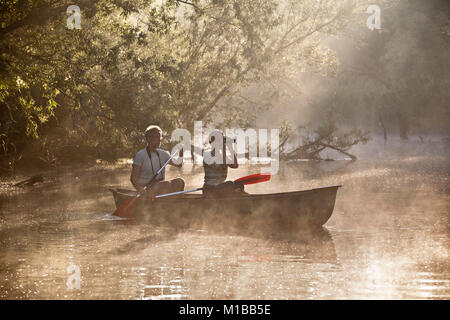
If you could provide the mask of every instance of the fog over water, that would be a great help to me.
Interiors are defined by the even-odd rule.
[[[450,299],[450,15],[450,0],[379,0],[381,27],[370,31],[367,25],[366,1],[281,1],[280,18],[274,1],[249,1],[235,1],[155,1],[115,1],[106,6],[84,1],[81,30],[66,30],[67,13],[60,2],[18,1],[4,7],[1,33],[0,133],[0,299]],[[229,220],[226,206],[201,225],[180,227],[169,223],[156,225],[142,219],[117,219],[111,215],[116,209],[110,187],[132,189],[130,181],[131,157],[145,144],[142,134],[149,124],[159,125],[167,134],[161,145],[166,150],[171,130],[182,127],[194,133],[194,122],[202,120],[205,128],[279,129],[281,134],[291,133],[283,151],[291,151],[303,144],[327,148],[318,154],[323,161],[318,161],[313,149],[280,160],[278,172],[267,182],[246,186],[250,194],[271,194],[340,185],[332,216],[320,229],[276,229],[274,223],[260,218],[249,225],[238,219]],[[167,167],[165,179],[184,178],[186,190],[203,186],[204,167],[187,165],[181,168]],[[228,171],[228,181],[260,172],[262,166],[246,164]],[[39,172],[45,179],[31,187],[13,187],[19,181]],[[335,11],[346,2],[362,4],[355,13],[341,15]],[[44,18],[46,10],[59,12],[57,19]],[[179,22],[170,20],[170,10],[175,10]],[[159,15],[150,7],[155,4],[163,6]],[[123,156],[130,157],[114,165],[108,164]],[[294,208],[280,214],[295,216]],[[122,13],[135,5],[131,16]],[[180,9],[165,7],[179,3]],[[349,153],[358,160],[348,161]],[[102,158],[95,166],[86,165]],[[152,216],[151,208],[142,213]]]
[[[229,229],[218,213],[216,223],[199,228],[176,229],[171,226],[156,226],[132,220],[126,222],[113,220],[108,216],[115,209],[112,197],[106,186],[129,187],[129,166],[101,166],[87,170],[61,170],[58,177],[33,188],[2,193],[0,203],[0,298],[5,299],[98,299],[342,299],[378,298],[401,299],[450,299],[449,161],[450,143],[439,137],[426,137],[426,143],[390,140],[388,144],[377,138],[352,150],[359,158],[356,162],[342,161],[301,161],[281,162],[279,172],[271,181],[246,187],[249,193],[265,193],[302,190],[323,186],[340,184],[333,215],[323,228],[314,232],[302,230],[289,234],[273,230],[270,225],[260,229]],[[182,169],[170,168],[167,172],[167,179],[182,175],[186,181],[186,188],[202,186],[203,168],[186,166]],[[80,271],[80,289],[70,289],[67,284],[70,265],[78,266]],[[248,165],[229,172],[229,180],[259,171],[257,167]]]

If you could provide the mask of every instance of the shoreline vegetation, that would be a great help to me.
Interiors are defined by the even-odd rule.
[[[261,2],[251,0],[229,1],[198,0],[192,2],[177,0],[163,1],[79,0],[79,27],[69,28],[70,22],[78,21],[66,11],[74,3],[64,0],[24,0],[4,3],[1,12],[0,47],[0,175],[32,167],[39,169],[70,163],[91,163],[100,158],[111,163],[121,157],[127,157],[142,144],[142,133],[149,124],[157,124],[167,133],[179,128],[192,128],[196,120],[211,128],[279,128],[281,144],[291,135],[303,135],[303,145],[290,156],[317,159],[317,154],[330,146],[344,152],[350,147],[369,140],[368,133],[383,134],[386,141],[395,135],[405,140],[414,135],[448,134],[450,117],[448,110],[449,93],[447,80],[450,74],[448,55],[450,27],[446,13],[450,8],[447,0],[420,1],[378,0],[383,23],[380,30],[367,29],[367,3],[356,1],[315,0],[293,1],[268,0]]]

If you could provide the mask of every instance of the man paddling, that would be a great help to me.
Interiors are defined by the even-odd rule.
[[[158,171],[170,157],[170,154],[166,151],[158,148],[160,145],[162,132],[161,128],[155,125],[150,125],[145,131],[145,136],[147,144],[147,147],[137,152],[133,160],[132,170],[130,180],[138,193],[142,193],[144,188]],[[173,179],[169,181],[165,181],[165,167],[156,178],[154,183],[149,188],[149,194],[150,196],[180,191],[184,190],[184,180],[180,178]],[[177,167],[181,167],[182,164],[177,165],[171,161],[168,163]],[[180,156],[182,156],[182,151],[180,151]]]
[[[228,169],[228,167],[235,169],[239,167],[236,154],[234,152],[233,164],[226,164],[226,155],[227,139],[231,138],[224,137],[222,131],[215,131],[210,134],[209,143],[212,145],[217,137],[219,139],[218,146],[222,149],[218,157],[222,157],[221,163],[215,163],[217,158],[215,156],[215,148],[211,149],[212,162],[204,159],[203,164],[205,173],[203,189],[203,193],[205,197],[218,197],[229,196],[239,194],[247,194],[244,190],[244,185],[242,181],[226,181]]]

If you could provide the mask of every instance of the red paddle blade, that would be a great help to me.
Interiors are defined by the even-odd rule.
[[[242,181],[244,185],[254,184],[257,183],[264,182],[270,180],[271,176],[270,174],[253,174],[255,175],[251,175],[240,178],[234,181],[235,182]]]
[[[137,197],[133,197],[135,198],[128,200],[121,205],[113,214],[115,216],[117,216],[123,218],[128,218],[134,210],[136,203]]]

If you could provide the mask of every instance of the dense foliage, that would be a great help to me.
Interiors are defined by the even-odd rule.
[[[192,130],[194,121],[201,120],[206,124],[221,126],[257,127],[256,119],[277,103],[286,90],[285,82],[297,83],[298,71],[317,72],[339,78],[326,90],[339,92],[333,96],[322,94],[312,102],[320,118],[332,107],[348,119],[360,105],[352,101],[364,101],[380,118],[389,116],[389,109],[380,107],[382,97],[395,106],[399,125],[418,110],[407,109],[410,102],[427,101],[434,97],[434,106],[443,107],[445,81],[435,81],[429,72],[445,77],[447,71],[439,65],[448,55],[448,34],[443,33],[441,38],[434,36],[438,28],[447,27],[435,10],[425,14],[424,22],[438,21],[431,29],[416,28],[423,39],[440,48],[435,64],[424,58],[416,63],[410,76],[404,71],[413,63],[396,64],[399,69],[383,68],[387,60],[394,63],[402,60],[396,55],[396,39],[401,34],[366,32],[361,34],[362,52],[354,58],[351,68],[340,69],[336,54],[323,45],[323,38],[344,31],[354,35],[351,25],[365,31],[366,5],[360,1],[310,0],[189,0],[79,0],[75,2],[81,11],[80,29],[67,27],[67,21],[73,13],[66,10],[74,2],[63,0],[0,0],[0,168],[7,171],[17,165],[46,165],[69,161],[82,161],[99,158],[111,161],[122,156],[130,156],[142,143],[142,131],[150,124],[159,124],[168,134],[177,127]],[[422,84],[431,92],[438,90],[436,95],[408,90]],[[343,71],[358,76],[356,80],[344,75]],[[414,28],[392,24],[390,28]],[[417,47],[426,52],[428,43]],[[274,119],[272,126],[279,126],[278,119]],[[368,63],[361,60],[369,57]]]
[[[318,32],[337,32],[355,11],[347,4],[337,4],[333,1],[287,1],[280,3],[274,0],[241,0],[237,1],[203,0],[184,1],[178,0],[157,1],[101,0],[76,2],[81,11],[80,29],[67,29],[66,22],[69,16],[66,11],[72,1],[38,0],[1,0],[0,81],[0,140],[3,168],[13,166],[15,162],[30,163],[38,158],[45,163],[54,163],[63,160],[82,160],[89,156],[112,160],[129,152],[141,143],[143,128],[152,123],[159,124],[167,133],[178,126],[191,129],[194,121],[248,125],[259,107],[247,109],[230,102],[239,96],[242,90],[256,84],[264,85],[265,81],[275,81],[300,65],[314,61],[316,65],[331,64],[333,60],[327,52],[321,52],[317,38]],[[261,107],[268,107],[276,94],[276,88],[272,88]]]

